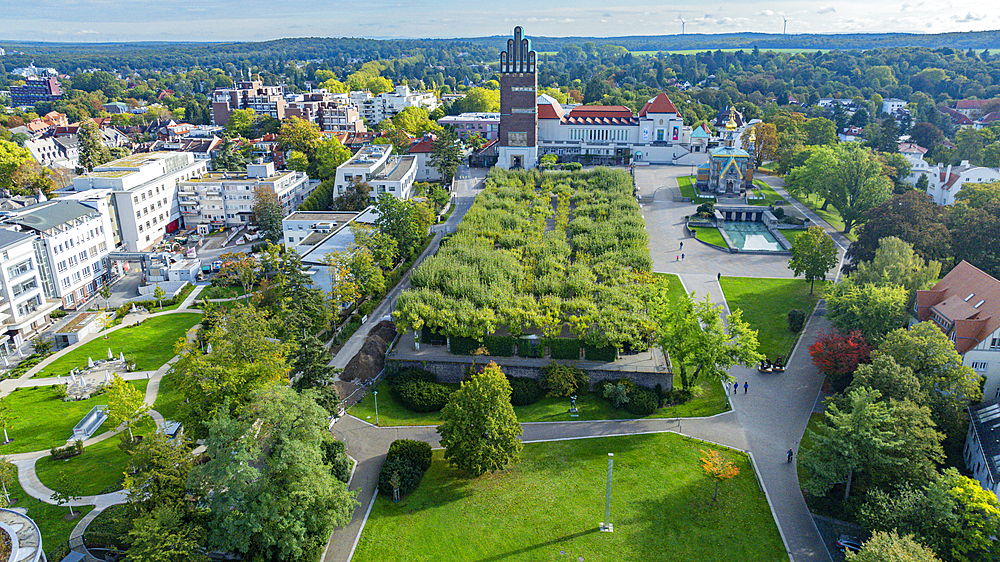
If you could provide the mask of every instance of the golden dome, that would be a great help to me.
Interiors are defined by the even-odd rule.
[[[729,115],[729,120],[726,124],[726,129],[730,131],[737,129],[737,125],[735,119],[735,110],[731,108]]]

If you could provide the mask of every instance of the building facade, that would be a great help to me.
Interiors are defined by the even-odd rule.
[[[374,125],[386,119],[390,119],[407,107],[421,107],[430,112],[437,108],[440,104],[433,92],[419,92],[411,91],[407,85],[400,85],[395,87],[394,92],[384,92],[374,96],[367,92],[351,92],[349,99],[353,104],[357,106],[363,118],[367,120],[369,124]]]
[[[726,125],[726,136],[723,146],[709,150],[709,161],[705,164],[699,166],[696,183],[699,188],[721,195],[738,196],[740,192],[752,186],[753,171],[750,154],[746,151],[736,147],[736,131],[738,127],[735,119],[734,111]]]
[[[522,27],[516,26],[513,39],[508,39],[506,50],[500,53],[499,73],[500,93],[500,112],[498,132],[498,166],[505,169],[529,169],[537,166],[538,158],[538,113],[536,101],[537,95],[536,52],[531,49],[530,39],[524,38]]]
[[[362,148],[350,159],[339,166],[335,178],[334,197],[343,196],[354,182],[367,182],[370,187],[370,198],[373,202],[382,194],[386,193],[401,199],[408,199],[412,194],[412,187],[417,175],[417,164],[415,156],[392,156],[392,145],[370,145]]]
[[[163,239],[166,234],[177,231],[183,224],[177,194],[177,185],[181,182],[204,176],[207,172],[207,161],[195,159],[193,154],[184,152],[153,152],[144,154],[136,154],[99,166],[91,172],[74,179],[72,188],[76,191],[87,191],[93,189],[111,189],[120,232],[122,249],[133,252],[148,251]]]
[[[262,81],[241,81],[236,83],[234,88],[222,89],[217,89],[213,92],[211,110],[212,123],[216,125],[225,125],[233,111],[243,109],[252,109],[259,115],[266,115],[279,120],[284,120],[286,104],[281,86],[264,86]]]
[[[992,492],[996,495],[1000,489],[1000,403],[996,400],[988,400],[977,406],[969,407],[970,423],[963,452],[963,457],[970,475],[980,483],[983,488]]]
[[[49,314],[61,305],[61,301],[47,298],[44,292],[41,271],[35,252],[35,243],[36,235],[30,231],[1,228],[0,234],[0,319],[3,323],[3,331],[0,335],[0,355],[7,356],[31,339],[51,323]]]
[[[439,125],[443,126],[450,125],[461,139],[467,139],[473,136],[478,135],[486,140],[492,140],[498,137],[500,117],[499,113],[470,112],[457,115],[450,115],[442,117],[437,121]]]
[[[54,200],[39,203],[25,208],[7,217],[4,222],[20,227],[22,231],[35,234],[34,245],[35,263],[40,273],[44,293],[47,298],[60,300],[64,308],[75,309],[84,304],[110,280],[110,264],[107,258],[108,254],[113,248],[113,228],[110,217],[112,210],[99,201],[91,205],[71,200]],[[30,267],[30,263],[24,262],[24,267]]]
[[[10,86],[11,106],[31,106],[39,102],[57,101],[61,98],[62,94],[61,88],[57,78],[53,77],[47,78],[27,78],[24,85]]]
[[[254,190],[264,187],[274,192],[286,216],[295,210],[315,188],[305,173],[292,171],[275,171],[273,163],[249,164],[245,173],[229,172],[214,172],[180,182],[177,186],[180,210],[186,227],[191,228],[204,224],[210,225],[214,228],[248,226],[253,220]]]

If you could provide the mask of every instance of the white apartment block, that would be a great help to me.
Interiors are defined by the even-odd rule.
[[[295,211],[282,220],[283,241],[286,248],[294,248],[300,244],[307,243],[307,239],[311,237],[317,243],[327,236],[357,217],[361,213],[355,212],[323,211]]]
[[[38,333],[51,322],[49,314],[60,306],[60,301],[46,298],[43,291],[43,282],[39,265],[35,252],[35,234],[29,231],[18,231],[11,228],[2,228],[0,232],[0,312],[0,320],[3,324],[3,330],[0,334],[0,356],[7,356]]]
[[[89,205],[79,201],[67,200],[54,200],[39,203],[20,210],[6,217],[5,221],[20,228],[24,232],[31,232],[37,236],[34,241],[35,263],[40,272],[45,297],[61,300],[63,308],[75,309],[87,302],[110,278],[110,264],[107,255],[113,248],[113,228],[111,220],[111,211],[104,200],[96,200]]]
[[[385,119],[390,119],[407,107],[423,107],[429,112],[437,108],[440,104],[433,92],[412,92],[407,85],[396,86],[395,92],[386,92],[373,96],[366,92],[351,92],[349,100],[359,108],[362,118],[366,119],[369,124],[373,126]]]
[[[383,192],[402,199],[408,199],[412,194],[412,189],[417,173],[416,156],[392,156],[392,145],[370,145],[360,149],[353,157],[338,167],[335,179],[334,197],[344,194],[353,182],[358,181],[368,182],[370,188],[370,199],[374,202]]]
[[[921,158],[910,154],[902,154],[911,164],[911,172],[907,179],[915,184],[923,174],[928,178],[927,192],[939,206],[954,205],[956,197],[966,183],[987,183],[1000,181],[1000,169],[969,165],[969,161],[964,161],[958,166],[940,164],[935,166],[931,166]]]
[[[253,221],[254,191],[260,187],[270,188],[276,195],[286,216],[295,210],[318,185],[310,181],[306,173],[291,171],[275,171],[273,163],[248,164],[246,173],[230,172],[213,172],[178,183],[179,204],[186,227],[193,227],[202,224],[209,224],[216,228],[246,226]]]
[[[177,185],[181,182],[200,177],[206,173],[208,161],[196,160],[193,154],[185,152],[154,152],[146,154],[137,154],[105,164],[84,175],[74,179],[73,188],[76,192],[103,188],[112,190],[123,249],[127,251],[149,251],[169,233],[177,231],[183,224],[177,196]]]

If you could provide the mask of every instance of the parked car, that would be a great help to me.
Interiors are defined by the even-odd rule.
[[[842,552],[849,550],[852,552],[858,552],[862,547],[862,541],[852,535],[840,534],[836,542],[837,548]]]

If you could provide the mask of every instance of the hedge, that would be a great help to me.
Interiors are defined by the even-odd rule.
[[[334,477],[345,484],[350,480],[351,463],[346,453],[346,445],[341,441],[331,439],[323,441],[322,446],[324,454],[324,463],[329,466]]]
[[[447,337],[444,335],[436,333],[428,327],[424,326],[421,331],[420,342],[430,345],[443,345],[447,344]]]
[[[528,377],[508,377],[508,381],[512,389],[511,398],[511,402],[513,406],[524,406],[532,404],[536,402],[542,397],[543,393],[542,389],[539,383],[536,379]]]
[[[635,386],[629,391],[628,400],[624,405],[625,410],[639,417],[644,417],[653,414],[659,407],[659,398],[655,391],[639,386]]]
[[[194,288],[194,285],[187,283],[174,298],[166,298],[161,301],[153,300],[149,300],[128,302],[124,304],[116,310],[116,318],[122,318],[130,311],[132,306],[145,308],[149,311],[154,312],[160,308],[172,306],[181,303]]]
[[[472,338],[464,337],[456,337],[454,336],[450,338],[450,352],[454,355],[471,355],[482,346],[482,343]]]
[[[411,367],[399,370],[387,370],[386,381],[391,387],[408,382],[415,381],[420,381],[437,383],[437,375],[432,372],[422,369]]]
[[[592,346],[586,345],[584,346],[585,357],[587,361],[612,362],[617,359],[617,349],[611,346],[598,348]]]
[[[397,439],[390,446],[387,455],[387,459],[395,456],[406,458],[412,462],[423,472],[430,468],[432,456],[432,452],[430,444],[424,441],[404,439]]]
[[[583,394],[589,390],[588,377],[583,370],[570,366],[560,364],[553,361],[549,365],[542,368],[542,375],[539,383],[540,387],[546,390],[549,397],[566,397],[576,394]]]
[[[536,339],[519,339],[517,346],[517,354],[519,357],[530,358],[540,358],[544,355],[545,343]]]
[[[484,336],[483,345],[491,356],[497,356],[508,357],[513,356],[515,339],[511,336]]]
[[[578,360],[580,356],[581,341],[577,339],[565,338],[554,338],[546,340],[546,344],[549,348],[552,359]]]
[[[406,408],[416,412],[433,412],[441,410],[447,403],[454,389],[440,383],[416,380],[396,384],[391,387],[394,397]]]

